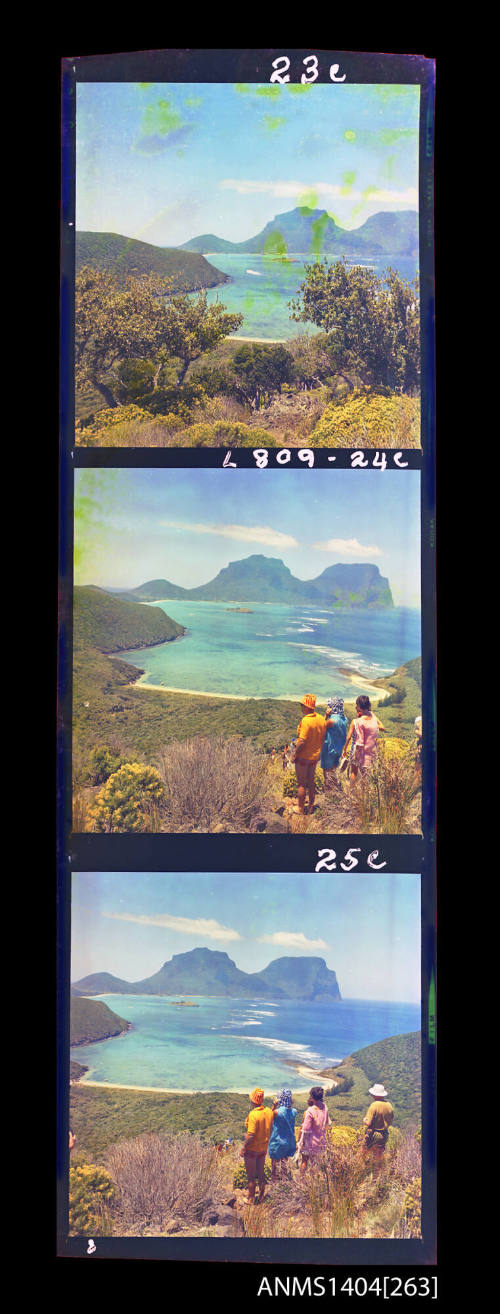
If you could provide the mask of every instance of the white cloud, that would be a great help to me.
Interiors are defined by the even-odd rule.
[[[299,546],[298,541],[293,537],[276,530],[268,526],[248,526],[233,524],[214,524],[190,523],[173,520],[164,520],[160,522],[163,527],[176,529],[195,534],[206,534],[285,549]]]
[[[323,940],[319,938],[315,940],[306,938],[302,932],[292,932],[280,931],[270,935],[265,935],[261,937],[257,937],[260,943],[265,943],[298,949],[328,949],[330,946]]]
[[[347,539],[333,538],[328,540],[316,542],[311,545],[314,549],[327,552],[333,552],[348,556],[354,556],[373,557],[382,555],[382,549],[375,545],[361,545],[357,539]]]
[[[111,919],[128,921],[142,925],[152,925],[171,930],[175,932],[222,941],[240,941],[243,937],[235,930],[224,926],[212,919],[176,917],[165,914],[146,915],[122,913],[110,913],[104,912],[103,915]]]
[[[369,191],[369,200],[417,208],[418,204],[418,193],[416,188],[409,187],[401,191],[375,187],[363,190],[350,188],[347,194],[345,186],[320,181],[309,183],[297,180],[264,180],[242,179],[223,179],[220,184],[221,188],[235,191],[243,195],[260,194],[267,194],[277,197],[297,197],[315,193],[326,198],[339,198],[362,201],[367,200]]]

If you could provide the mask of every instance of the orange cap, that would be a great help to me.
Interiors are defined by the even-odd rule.
[[[315,695],[310,694],[306,694],[302,700],[300,705],[306,707],[313,711],[315,710],[316,699]]]
[[[255,1088],[250,1097],[252,1103],[258,1104],[262,1103],[264,1096],[264,1091],[260,1088]]]

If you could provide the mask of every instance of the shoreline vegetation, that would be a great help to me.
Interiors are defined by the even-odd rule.
[[[202,254],[182,248],[162,249],[115,234],[77,233],[76,322],[76,445],[92,447],[241,446],[420,448],[420,356],[418,279],[409,282],[390,265],[412,247],[402,214],[377,216],[376,260],[387,265],[381,276],[352,248],[348,256],[337,244],[330,248],[326,229],[332,222],[325,213],[304,208],[280,216],[268,227],[285,252],[290,243],[282,225],[301,223],[303,279],[299,286],[274,291],[298,326],[293,336],[267,338],[239,331],[245,325],[243,312],[227,312],[222,300],[208,302],[206,289],[234,281],[207,261]],[[277,259],[268,250],[269,266],[294,263],[287,254]],[[388,237],[382,230],[388,217],[401,232]],[[352,244],[352,232],[342,240]]]

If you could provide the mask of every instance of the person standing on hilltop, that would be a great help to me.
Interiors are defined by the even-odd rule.
[[[351,722],[347,736],[344,749],[346,760],[350,760],[350,773],[351,783],[355,782],[360,771],[362,776],[376,762],[377,754],[377,743],[380,730],[385,733],[385,727],[372,711],[370,699],[367,695],[360,695],[356,700],[356,717]],[[347,748],[354,738],[354,746],[352,752],[347,756]]]
[[[260,1088],[256,1088],[249,1096],[252,1106],[245,1123],[246,1133],[240,1155],[244,1160],[248,1181],[248,1203],[259,1203],[264,1199],[266,1182],[265,1177],[265,1160],[274,1119],[274,1110],[263,1105],[264,1091]],[[256,1180],[259,1185],[259,1194],[255,1200]]]
[[[331,718],[327,720],[325,736],[321,753],[320,762],[323,771],[325,792],[330,791],[336,778],[336,772],[339,765],[341,755],[346,741],[348,725],[344,712],[344,700],[340,697],[332,697],[327,700],[326,709]]]
[[[331,1125],[328,1109],[324,1101],[324,1089],[320,1087],[314,1087],[309,1091],[308,1106],[304,1114],[298,1145],[301,1153],[300,1175],[304,1176],[310,1162],[313,1166],[315,1161],[325,1148],[326,1144],[326,1128]]]
[[[363,1124],[366,1128],[362,1150],[366,1151],[374,1149],[377,1153],[377,1158],[383,1154],[389,1135],[389,1127],[393,1124],[394,1112],[393,1107],[387,1099],[388,1094],[383,1084],[376,1084],[368,1091],[374,1098],[363,1120]]]
[[[293,1097],[290,1088],[285,1088],[277,1093],[273,1105],[274,1121],[270,1137],[268,1151],[271,1162],[271,1180],[275,1180],[278,1174],[278,1163],[281,1163],[281,1175],[288,1170],[288,1160],[294,1156],[296,1152],[295,1123],[298,1111],[293,1107]]]
[[[298,813],[305,814],[305,807],[306,793],[308,794],[308,810],[310,815],[313,811],[316,791],[315,782],[315,771],[320,758],[330,713],[326,718],[315,712],[316,699],[315,695],[306,694],[301,703],[302,718],[297,729],[297,739],[295,747],[295,758],[294,762],[298,787]]]

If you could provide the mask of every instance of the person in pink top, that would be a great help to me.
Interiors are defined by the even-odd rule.
[[[361,694],[356,701],[356,716],[351,723],[346,740],[345,750],[347,755],[347,748],[354,737],[354,746],[351,755],[351,769],[350,773],[351,783],[355,781],[359,771],[363,774],[375,763],[377,755],[377,743],[380,730],[384,733],[385,727],[372,711],[369,697]]]
[[[326,1129],[331,1123],[328,1110],[323,1100],[324,1091],[322,1087],[315,1087],[310,1090],[307,1109],[304,1114],[299,1141],[299,1147],[301,1151],[301,1161],[300,1172],[303,1177],[307,1169],[309,1162],[313,1162],[326,1147]]]

